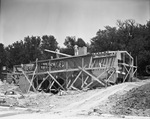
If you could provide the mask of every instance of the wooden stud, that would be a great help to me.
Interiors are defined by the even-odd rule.
[[[50,84],[49,88],[51,92],[51,89],[54,83],[54,81],[52,81],[51,86]]]
[[[32,84],[35,77],[34,78],[37,68],[38,64],[37,66],[37,58],[36,60],[36,66],[32,76],[31,83],[29,87],[28,92],[30,91],[31,85]]]
[[[44,82],[46,82],[44,81],[48,79],[47,78],[50,76],[48,74],[46,78],[45,77],[43,81],[42,79],[42,82],[39,84],[38,89],[39,90]]]
[[[115,72],[115,69],[108,78],[106,82],[108,82]]]
[[[86,87],[83,88],[86,89],[93,83],[93,79]]]
[[[137,69],[136,67],[133,73],[133,77],[135,73],[136,73]]]
[[[73,69],[63,70],[51,71],[51,74],[59,73],[63,72],[67,72],[80,71],[79,68],[77,68]],[[93,67],[91,68],[83,68],[86,70],[95,70],[98,69],[96,70],[101,69],[105,69],[105,67]],[[34,74],[39,75],[47,74],[47,71],[43,72],[38,72]],[[33,75],[33,71],[31,74],[31,72],[29,73],[25,73],[28,75]],[[13,74],[19,75],[23,74],[21,73],[15,73]]]
[[[94,66],[96,60],[95,59],[93,63],[92,61],[91,68]]]
[[[11,76],[15,81],[16,83],[17,81],[17,79],[12,75],[14,74],[10,74]]]
[[[47,72],[52,79],[64,90],[65,90],[61,85],[52,75],[53,74],[51,74],[48,72]]]
[[[69,83],[70,85],[71,80],[69,80],[66,87],[68,90],[69,87]]]
[[[49,67],[49,71],[51,71],[51,67],[50,63],[51,65],[51,60],[49,60],[49,65],[48,63]]]
[[[131,66],[130,69],[126,72],[128,72],[125,77],[123,81],[124,83],[131,70]]]
[[[97,79],[99,79],[103,74],[109,70],[110,69],[106,69],[106,70],[102,72],[98,77],[97,75]]]
[[[70,87],[74,86],[73,85],[79,77],[81,75],[82,71],[80,71],[77,76],[72,83],[69,88],[70,90]]]
[[[105,86],[105,83],[102,83],[105,81],[100,81],[102,80],[98,79],[94,76],[85,70],[80,67],[78,68],[87,74],[95,80],[104,86]]]
[[[22,69],[23,76],[24,75],[28,82],[29,82],[30,86],[32,86],[34,91],[36,92],[36,89],[35,88],[26,75]],[[28,90],[27,93],[29,92]],[[29,88],[30,88],[30,87],[29,86]]]
[[[82,84],[81,88],[83,88],[84,84],[86,84],[86,80],[87,81],[89,77],[88,75]]]
[[[80,90],[72,85],[70,88],[74,89],[78,91],[80,91]]]
[[[92,64],[93,57],[91,55],[89,66],[88,67],[90,68]]]

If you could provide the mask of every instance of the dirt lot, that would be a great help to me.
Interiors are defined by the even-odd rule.
[[[11,102],[13,106],[10,108],[0,108],[1,110],[0,117],[2,117],[5,119],[13,119],[18,118],[22,119],[26,117],[30,118],[34,119],[32,118],[40,119],[40,117],[45,117],[46,119],[50,117],[54,119],[61,118],[89,118],[89,119],[93,118],[97,118],[101,117],[102,119],[109,118],[136,118],[133,116],[146,116],[144,117],[135,117],[138,118],[150,118],[150,105],[149,106],[150,98],[149,96],[150,92],[150,80],[144,80],[146,81],[136,82],[130,82],[116,85],[105,88],[85,91],[79,91],[81,92],[74,91],[62,92],[61,96],[60,94],[55,95],[42,93],[31,93],[24,95],[24,97],[16,99],[16,97],[13,101],[9,100],[9,105]],[[22,107],[23,108],[18,108],[18,107]]]

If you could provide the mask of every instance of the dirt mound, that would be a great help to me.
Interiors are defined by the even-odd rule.
[[[131,115],[146,116],[150,116],[150,83],[143,85],[136,88],[134,88],[129,91],[125,94],[121,96],[115,95],[112,96],[108,99],[111,100],[116,100],[116,104],[114,105],[113,106],[113,111],[112,109],[111,113],[116,114],[127,115]]]

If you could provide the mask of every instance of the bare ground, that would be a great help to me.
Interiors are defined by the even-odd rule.
[[[18,109],[14,107],[12,108],[15,108],[10,110],[14,112],[10,112],[9,113],[10,109],[6,110],[0,108],[2,113],[2,115],[0,112],[0,118],[2,117],[5,119],[13,119],[17,118],[18,119],[28,118],[35,119],[33,118],[38,119],[42,118],[47,119],[51,117],[52,119],[63,118],[70,118],[74,119],[79,118],[85,118],[89,119],[93,118],[97,118],[101,117],[102,119],[111,118],[115,118],[113,119],[120,118],[135,118],[135,117],[132,116],[137,116],[136,118],[148,118],[150,117],[148,117],[150,113],[147,111],[146,115],[142,115],[130,113],[129,114],[123,113],[121,113],[125,111],[129,108],[126,106],[123,107],[125,108],[119,109],[123,106],[122,102],[125,102],[123,96],[128,95],[129,92],[133,92],[132,90],[145,84],[146,84],[150,83],[150,80],[149,80],[138,82],[130,82],[116,85],[105,88],[92,90],[78,92],[76,91],[68,91],[68,92],[61,95],[56,95],[41,93],[33,93],[26,95],[25,94],[25,98],[19,99],[17,100],[17,104],[15,105],[23,107],[26,109]],[[117,102],[120,102],[118,107],[116,106]],[[139,116],[148,116],[146,117],[137,117]],[[125,115],[133,115],[130,117]]]

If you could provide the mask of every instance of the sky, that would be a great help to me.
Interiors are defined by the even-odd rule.
[[[30,36],[34,36],[53,35],[56,39],[59,44],[58,45],[62,47],[66,37],[69,36],[74,36],[77,38],[82,38],[85,42],[89,42],[92,37],[96,36],[96,32],[100,29],[104,29],[104,27],[108,25],[112,27],[116,26],[116,21],[119,20],[134,19],[137,23],[144,24],[150,19],[150,0],[1,0],[0,13],[0,43],[2,43],[6,46],[11,44],[17,41],[24,40],[24,37]]]

